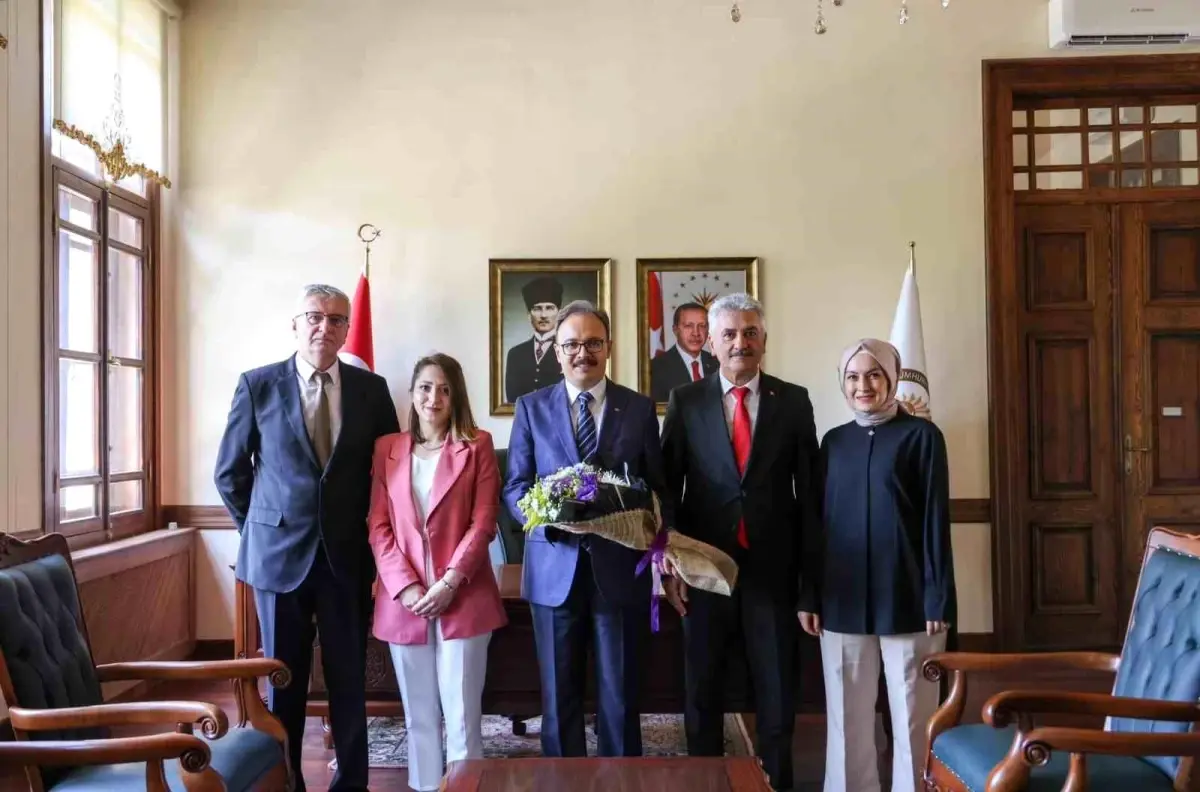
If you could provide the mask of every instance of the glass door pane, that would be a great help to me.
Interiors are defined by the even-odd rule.
[[[65,522],[96,517],[98,512],[96,484],[64,486],[59,491],[59,521]]]
[[[141,510],[143,508],[142,487],[143,482],[139,480],[118,481],[109,486],[109,513],[113,515]]]
[[[94,362],[60,358],[59,379],[59,413],[58,417],[60,477],[99,475],[99,399],[98,364]]]
[[[58,217],[63,221],[77,227],[97,232],[100,213],[95,199],[71,188],[60,185],[58,189]]]
[[[87,353],[96,353],[98,349],[97,307],[98,303],[98,243],[72,231],[60,229],[58,233],[58,331],[59,335],[58,344],[61,349]]]
[[[110,247],[108,254],[108,309],[109,335],[108,339],[110,355],[129,360],[142,360],[142,316],[143,296],[142,257]]]
[[[142,410],[144,379],[141,367],[109,364],[108,369],[108,412],[109,474],[142,472],[143,468],[142,423]]]

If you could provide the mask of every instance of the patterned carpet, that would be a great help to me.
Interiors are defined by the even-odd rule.
[[[540,717],[526,720],[526,734],[522,736],[513,735],[511,720],[501,716],[484,716],[483,721],[484,755],[488,758],[506,758],[540,756]],[[369,763],[373,768],[401,768],[407,766],[407,734],[402,718],[373,717],[368,719]],[[642,715],[643,754],[647,756],[674,756],[687,754],[682,715]],[[748,755],[750,751],[735,716],[727,715],[725,721],[726,753],[733,756]],[[596,736],[589,727],[586,732],[589,755],[595,755],[597,749]]]

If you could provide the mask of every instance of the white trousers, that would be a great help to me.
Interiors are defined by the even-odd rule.
[[[438,789],[445,770],[442,747],[442,720],[444,716],[446,731],[446,761],[483,758],[481,698],[486,675],[489,633],[465,639],[447,640],[442,637],[440,620],[435,620],[429,627],[427,643],[422,645],[389,645],[403,703],[408,740],[408,783],[411,788],[424,792]]]
[[[920,666],[927,654],[944,650],[945,632],[930,637],[924,633],[883,636],[842,634],[824,631],[821,644],[827,715],[827,744],[824,792],[881,792],[875,733],[875,713],[881,661],[886,682],[894,741],[892,792],[915,792],[924,788],[921,777],[925,755],[925,732],[928,721],[938,706],[938,685],[923,679]]]

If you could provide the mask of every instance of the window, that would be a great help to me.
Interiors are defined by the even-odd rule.
[[[54,172],[53,267],[45,274],[46,291],[54,306],[54,323],[46,327],[53,359],[48,360],[48,438],[55,438],[47,456],[53,499],[47,503],[49,528],[76,538],[80,546],[149,530],[154,509],[151,472],[154,444],[154,341],[153,200],[139,204],[57,165]]]
[[[67,534],[73,547],[88,546],[155,528],[156,503],[156,283],[159,186],[136,174],[113,184],[94,150],[56,129],[50,137],[44,290],[46,530]],[[107,150],[116,141],[124,142],[127,159],[160,172],[166,159],[166,14],[155,0],[55,0],[53,99],[54,117],[92,136]]]

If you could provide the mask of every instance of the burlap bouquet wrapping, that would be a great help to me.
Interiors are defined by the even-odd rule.
[[[713,546],[674,531],[669,531],[663,554],[674,566],[679,577],[690,587],[708,592],[730,596],[736,583],[738,572],[737,564],[728,554]],[[649,551],[654,544],[661,522],[658,497],[653,494],[653,511],[638,509],[613,512],[605,515],[582,520],[547,523],[547,525],[573,534],[598,536],[638,551]]]

